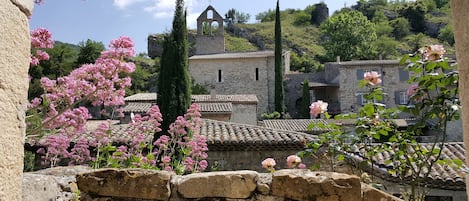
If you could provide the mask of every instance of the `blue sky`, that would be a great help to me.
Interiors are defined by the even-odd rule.
[[[30,21],[30,28],[44,27],[48,29],[52,32],[54,40],[75,44],[88,39],[102,42],[107,45],[109,41],[122,35],[130,36],[135,41],[137,53],[147,52],[147,37],[149,34],[169,32],[171,28],[175,0],[45,0],[44,4],[35,6],[33,15]],[[269,9],[275,9],[276,0],[186,0],[185,5],[188,11],[188,16],[187,21],[189,28],[195,28],[198,15],[210,4],[223,16],[229,9],[234,8],[239,11],[251,14],[251,23],[255,22],[255,15]],[[303,9],[308,5],[319,3],[321,0],[280,0],[280,9],[283,10],[288,8]],[[355,4],[356,0],[328,0],[324,1],[328,6],[330,15],[337,9]]]

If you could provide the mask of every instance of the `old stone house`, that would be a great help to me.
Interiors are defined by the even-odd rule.
[[[256,125],[257,123],[257,108],[258,100],[256,95],[250,94],[227,95],[212,94],[208,95],[192,95],[193,102],[198,104],[201,109],[202,118],[224,121]],[[124,99],[126,103],[123,111],[125,116],[121,119],[121,123],[128,123],[131,119],[131,114],[143,114],[150,109],[152,105],[156,104],[157,100],[157,93],[139,93],[127,97]]]
[[[223,19],[211,5],[197,18],[196,55],[189,58],[189,70],[192,77],[196,83],[206,87],[214,91],[218,94],[228,95],[233,94],[255,94],[259,100],[258,104],[257,117],[264,113],[273,112],[274,96],[274,64],[274,51],[266,51],[235,53],[229,53],[225,52],[224,41]],[[285,72],[289,72],[289,52],[283,52],[284,60]]]

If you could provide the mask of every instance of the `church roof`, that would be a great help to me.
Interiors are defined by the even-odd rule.
[[[221,53],[217,54],[199,55],[195,55],[189,58],[189,60],[206,60],[211,59],[209,60],[217,59],[221,60],[226,59],[242,59],[255,58],[259,58],[274,57],[274,51],[258,51],[254,52],[250,52],[234,53]]]

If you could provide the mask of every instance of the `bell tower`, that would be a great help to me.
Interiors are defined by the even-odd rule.
[[[196,48],[196,55],[212,54],[223,53],[225,52],[224,29],[223,20],[222,16],[210,5],[201,14],[197,19],[197,25]]]

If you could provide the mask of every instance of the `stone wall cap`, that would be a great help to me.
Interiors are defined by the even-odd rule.
[[[32,15],[32,13],[34,6],[34,1],[32,0],[11,0],[11,2],[15,5],[19,7],[19,8],[25,15],[30,16]]]

